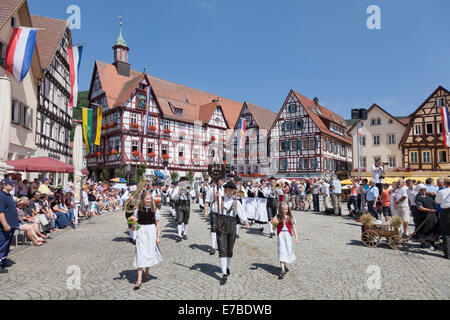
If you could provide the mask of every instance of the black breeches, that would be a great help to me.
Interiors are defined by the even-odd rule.
[[[276,199],[268,198],[267,203],[267,209],[268,219],[269,221],[277,216],[278,204],[278,200]]]
[[[187,224],[189,223],[190,211],[190,205],[187,205],[181,204],[176,207],[177,219],[178,224],[183,224],[181,223]]]
[[[224,258],[232,258],[233,254],[233,250],[236,236],[236,217],[222,216],[220,218],[221,231],[217,233],[217,240],[219,252],[219,257]]]
[[[218,228],[218,214],[213,212],[210,213],[211,225],[211,232],[213,233],[217,232]]]

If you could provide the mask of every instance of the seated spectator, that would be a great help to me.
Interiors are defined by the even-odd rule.
[[[71,228],[71,224],[72,218],[67,207],[66,206],[64,202],[56,199],[52,199],[51,203],[52,209],[54,213],[57,217],[56,222],[57,226],[62,229],[65,228]]]
[[[41,197],[40,202],[41,206],[40,209],[40,213],[45,215],[49,224],[48,229],[47,231],[52,232],[56,230],[57,231],[56,221],[57,217],[53,212],[51,206],[50,207],[49,201],[53,200],[54,197],[49,198],[46,194],[42,194]]]
[[[45,243],[47,238],[45,235],[41,234],[39,230],[39,226],[33,221],[32,214],[31,210],[28,208],[29,200],[26,196],[15,200],[19,219],[20,220],[19,229],[20,230],[25,232],[28,239],[32,241],[33,245],[40,246]]]

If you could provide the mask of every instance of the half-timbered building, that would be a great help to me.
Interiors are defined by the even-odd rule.
[[[91,154],[87,156],[87,167],[92,168],[107,168],[111,169],[124,167],[133,173],[139,164],[144,164],[151,169],[165,169],[178,172],[182,175],[191,170],[195,172],[197,177],[201,178],[201,171],[205,171],[213,153],[213,146],[223,149],[226,141],[226,130],[234,127],[243,103],[238,102],[185,86],[164,80],[146,73],[132,70],[128,61],[129,48],[123,38],[122,31],[114,46],[114,64],[96,61],[94,68],[89,95],[89,103],[101,105],[103,109],[103,120],[100,146],[94,146]],[[146,100],[149,100],[149,118],[148,133],[144,134]]]
[[[38,105],[36,119],[36,135],[35,139],[37,148],[36,156],[53,158],[68,163],[70,158],[70,134],[72,126],[72,108],[68,106],[70,98],[70,69],[68,59],[67,47],[72,47],[71,32],[68,26],[67,21],[63,20],[39,16],[31,15],[32,26],[43,29],[38,31],[36,41],[39,52],[39,56],[43,73],[43,77],[40,83]],[[50,177],[54,184],[66,183],[68,179],[68,174],[61,174],[55,175],[51,174]]]
[[[269,133],[270,172],[279,176],[302,177],[327,177],[334,172],[351,170],[352,155],[351,140],[346,133],[347,124],[343,118],[319,104],[319,98],[311,100],[291,89]]]
[[[410,115],[408,125],[400,143],[400,147],[403,155],[403,166],[414,170],[435,171],[446,171],[450,170],[449,148],[444,148],[442,129],[442,124],[441,107],[450,107],[450,92],[440,85],[419,107],[415,112]]]
[[[261,176],[269,174],[268,147],[268,134],[277,114],[269,110],[252,104],[245,101],[240,112],[239,119],[245,119],[245,131],[244,144],[240,147],[238,141],[240,138],[240,124],[238,120],[232,134],[228,142],[227,164],[229,165],[229,170],[233,173],[248,176]]]

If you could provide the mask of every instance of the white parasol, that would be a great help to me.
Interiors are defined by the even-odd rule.
[[[10,125],[11,117],[11,80],[6,77],[0,77],[0,105],[2,109],[2,115],[0,118],[0,133],[2,138],[0,140],[0,179],[2,179],[8,169],[14,169],[6,164],[8,157],[11,123]]]
[[[81,193],[82,163],[83,165],[82,130],[81,125],[77,124],[75,128],[74,140],[73,145],[73,155],[74,177],[74,199],[76,204],[75,223],[76,225],[78,222],[78,213],[79,205],[81,202]]]

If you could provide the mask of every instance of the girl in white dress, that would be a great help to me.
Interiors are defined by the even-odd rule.
[[[153,200],[151,192],[143,192],[140,201],[139,207],[134,214],[137,218],[139,227],[136,237],[136,253],[134,261],[134,266],[138,271],[138,278],[134,288],[134,290],[139,290],[142,283],[142,272],[145,267],[145,275],[144,282],[148,282],[149,272],[149,268],[163,261],[161,254],[158,247],[160,240],[160,215],[159,210]],[[136,229],[135,225],[132,229]]]
[[[280,276],[281,280],[285,275],[287,271],[286,264],[293,263],[295,259],[294,249],[292,241],[292,236],[295,236],[295,243],[298,244],[298,238],[297,233],[295,227],[295,220],[293,217],[290,209],[288,203],[283,202],[280,206],[278,211],[277,220],[278,218],[277,233],[278,237],[277,239],[278,259],[280,263],[281,271]]]

